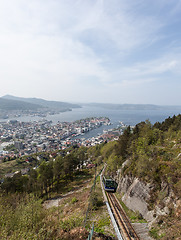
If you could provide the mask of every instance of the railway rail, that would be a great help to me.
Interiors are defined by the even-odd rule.
[[[130,222],[123,209],[122,208],[122,207],[114,194],[114,193],[107,192],[107,197],[111,208],[115,219],[117,223],[119,230],[124,240],[140,240],[140,239],[136,233]]]

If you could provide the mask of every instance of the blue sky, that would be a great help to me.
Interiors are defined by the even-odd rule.
[[[181,0],[89,0],[14,0],[4,1],[0,0],[0,77],[1,81],[0,96],[7,94],[24,97],[37,97],[46,99],[73,102],[98,102],[121,103],[140,103],[166,105],[181,105]]]

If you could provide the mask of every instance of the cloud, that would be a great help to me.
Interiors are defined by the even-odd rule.
[[[109,81],[105,82],[105,86],[106,84],[108,88],[112,87],[119,88],[125,87],[123,88],[132,87],[137,87],[141,88],[146,87],[150,83],[158,82],[161,88],[161,86],[163,79],[166,81],[173,81],[179,78],[181,73],[180,67],[181,63],[181,54],[179,54],[178,48],[177,53],[171,52],[161,57],[156,59],[143,62],[138,62],[131,64],[128,66],[120,67],[117,71],[111,72],[110,76]]]
[[[85,14],[79,16],[77,21],[70,31],[72,35],[82,41],[81,37],[87,33],[87,37],[94,36],[92,37],[98,41],[100,40],[102,45],[106,44],[106,48],[114,48],[111,46],[115,45],[116,50],[120,52],[125,52],[129,51],[146,43],[148,45],[152,43],[158,37],[154,36],[163,25],[164,24],[160,23],[156,17],[150,16],[145,17],[143,22],[143,16],[135,14],[134,15],[130,8],[130,3],[126,5],[126,1],[118,1],[114,0],[113,2],[105,1],[96,1],[95,0],[96,4],[90,4],[90,1],[86,1],[89,3],[86,9],[90,9],[87,11],[85,11]],[[91,33],[89,36],[87,32]],[[97,38],[98,33],[100,37]]]
[[[181,61],[179,45],[180,38],[168,40],[169,32],[166,31],[168,24],[173,23],[174,7],[181,2],[174,0],[174,4],[155,1],[149,1],[146,3],[142,0],[129,2],[124,0],[85,0],[33,0],[29,1],[21,0],[0,1],[0,77],[3,87],[0,94],[10,93],[15,95],[41,97],[59,100],[70,100],[79,101],[79,99],[91,100],[93,93],[98,102],[101,97],[109,95],[114,98],[114,91],[113,87],[117,88],[146,85],[152,82],[159,82],[166,73],[172,74],[175,76],[180,74],[179,68]],[[175,45],[176,40],[178,53],[175,49]],[[168,14],[169,20],[163,17]],[[166,8],[166,13],[161,11]]]

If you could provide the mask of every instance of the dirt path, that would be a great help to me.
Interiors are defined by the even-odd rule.
[[[58,207],[61,201],[62,200],[67,197],[70,197],[68,196],[75,194],[73,193],[81,192],[85,189],[90,187],[89,182],[92,180],[88,180],[84,182],[83,182],[80,187],[78,187],[76,186],[74,190],[69,192],[65,194],[63,194],[60,196],[55,197],[51,199],[45,201],[43,205],[46,209],[48,209],[52,207]]]

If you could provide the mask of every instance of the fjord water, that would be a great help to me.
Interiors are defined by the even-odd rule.
[[[51,120],[53,124],[56,124],[59,120],[59,122],[63,122],[65,121],[70,122],[90,117],[108,117],[111,121],[112,124],[109,126],[104,126],[104,125],[85,134],[81,137],[87,138],[85,139],[95,136],[102,133],[104,129],[105,130],[114,128],[118,126],[120,121],[127,125],[135,125],[140,122],[148,119],[153,124],[158,121],[161,122],[163,121],[170,116],[177,115],[181,113],[181,109],[171,110],[117,110],[107,109],[98,107],[86,106],[81,107],[83,108],[78,108],[74,109],[71,111],[63,112],[58,114],[52,115],[48,115],[48,116],[44,118],[36,116],[24,116],[16,118],[12,118],[19,120],[17,121],[22,121],[26,122],[31,121],[38,121],[43,119],[50,120]],[[0,123],[1,122],[7,121],[7,119],[0,119]]]
[[[51,116],[47,116],[46,120],[52,120],[53,122],[54,123],[66,121],[73,121],[86,118],[89,117],[108,117],[111,121],[112,124],[110,126],[106,126],[104,125],[87,133],[82,136],[86,139],[97,136],[98,134],[102,134],[104,129],[105,130],[115,128],[118,126],[120,121],[127,125],[129,125],[133,126],[142,121],[148,120],[153,124],[158,121],[161,122],[163,121],[170,116],[171,117],[174,115],[178,115],[181,111],[177,110],[123,110],[114,110],[97,107],[83,106],[82,108],[74,109],[70,112],[66,112]]]
[[[162,110],[123,110],[107,109],[99,107],[85,106],[81,107],[83,108],[76,108],[71,111],[63,112],[53,115],[48,115],[47,117],[41,118],[43,117],[33,116],[24,116],[16,118],[12,118],[21,121],[36,121],[44,119],[51,120],[55,125],[58,121],[61,122],[65,121],[70,122],[81,119],[91,117],[106,117],[110,118],[111,122],[111,123],[116,124],[120,121],[128,125],[134,125],[142,121],[144,121],[148,119],[153,124],[158,121],[161,122],[163,121],[170,116],[177,115],[181,113],[181,109],[175,109],[170,110],[166,109]],[[1,119],[0,118],[0,122],[4,121],[2,122],[9,120]]]

